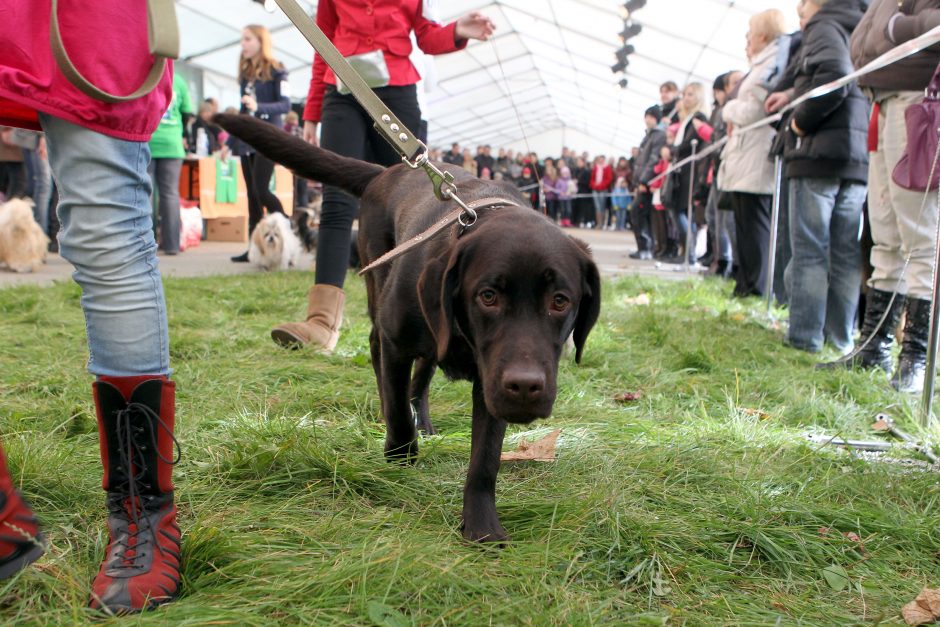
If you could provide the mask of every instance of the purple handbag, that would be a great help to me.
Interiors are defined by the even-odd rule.
[[[909,190],[922,192],[926,190],[940,139],[940,66],[939,64],[925,92],[925,98],[921,103],[910,105],[905,111],[905,123],[907,134],[907,143],[904,152],[892,172],[892,179],[899,186]],[[937,190],[940,182],[940,163],[939,161],[929,185],[931,190]]]

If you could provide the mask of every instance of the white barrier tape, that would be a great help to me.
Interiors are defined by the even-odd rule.
[[[735,135],[749,132],[780,120],[782,116],[808,100],[829,94],[862,77],[912,55],[940,42],[940,25],[929,31],[888,51],[857,70],[836,80],[813,89],[787,104],[783,109],[748,126],[733,129]],[[651,179],[648,184],[653,184],[675,171],[694,161],[698,161],[712,154],[724,146],[731,137],[726,136],[703,150],[674,164],[664,172]]]

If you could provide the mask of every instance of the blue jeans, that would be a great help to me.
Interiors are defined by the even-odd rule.
[[[606,202],[607,192],[592,190],[592,195],[595,211],[595,228],[601,229],[605,226]]]
[[[790,311],[788,342],[795,347],[814,352],[821,349],[824,339],[843,352],[850,350],[861,282],[861,262],[860,239],[861,211],[866,192],[866,185],[859,182],[830,178],[795,178],[789,180],[789,228],[792,256],[785,273]]]
[[[73,277],[82,289],[81,302],[85,318],[89,350],[88,371],[97,376],[123,376],[145,374],[170,374],[166,310],[153,233],[150,202],[151,182],[146,171],[151,156],[147,143],[125,141],[109,137],[46,114],[40,114],[40,121],[46,136],[49,160],[59,191],[58,217],[61,229],[58,235],[60,254],[76,268]]]

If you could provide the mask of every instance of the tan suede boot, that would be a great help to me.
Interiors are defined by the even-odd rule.
[[[310,345],[326,352],[333,352],[339,337],[339,329],[342,321],[345,299],[343,289],[327,284],[314,284],[308,294],[308,315],[304,322],[283,324],[274,328],[271,333],[272,339],[283,346],[291,348],[298,348],[304,345]]]

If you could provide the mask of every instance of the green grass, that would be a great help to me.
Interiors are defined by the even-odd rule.
[[[562,427],[557,463],[504,466],[498,482],[497,505],[513,543],[503,550],[469,545],[459,537],[461,490],[469,455],[469,385],[434,378],[431,414],[442,435],[424,441],[416,468],[387,465],[381,454],[383,430],[368,352],[364,289],[360,280],[350,276],[346,324],[335,356],[279,350],[267,336],[272,324],[299,317],[309,275],[281,274],[166,281],[183,458],[175,475],[184,538],[182,599],[129,622],[187,625],[321,624],[336,625],[844,624],[900,621],[899,610],[925,585],[940,586],[940,486],[937,474],[921,467],[873,461],[806,443],[801,434],[811,430],[864,438],[876,412],[886,411],[915,434],[914,401],[896,396],[878,374],[816,372],[814,357],[782,346],[782,332],[764,322],[760,303],[733,301],[719,282],[666,283],[632,278],[605,283],[604,308],[580,367],[564,357],[554,417],[527,429],[511,427],[509,444]],[[63,283],[49,288],[18,287],[0,291],[0,427],[14,476],[45,525],[51,548],[38,564],[0,585],[0,623],[67,624],[100,621],[84,604],[106,542],[95,424],[77,286]],[[840,591],[830,586],[821,572],[832,564],[845,568],[850,582]],[[616,392],[641,390],[641,400],[623,405],[612,402]],[[651,306],[629,306],[624,298],[647,292]],[[864,547],[842,535],[857,533]]]

